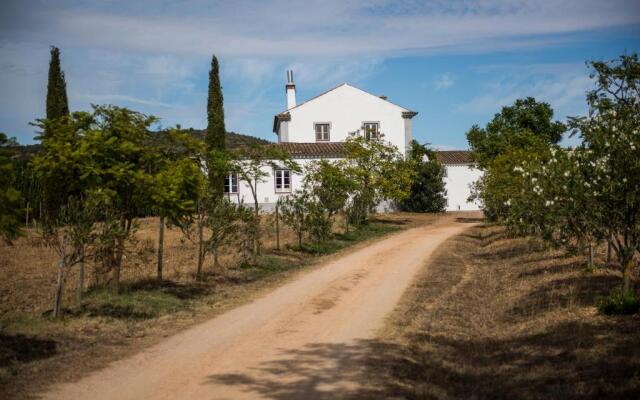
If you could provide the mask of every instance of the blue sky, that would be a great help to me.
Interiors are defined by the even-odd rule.
[[[3,1],[0,17],[0,130],[24,143],[33,143],[34,130],[28,123],[43,115],[50,44],[60,47],[72,110],[86,110],[93,103],[124,106],[160,117],[162,126],[205,127],[207,79],[211,53],[216,53],[221,62],[227,129],[273,140],[272,116],[285,108],[285,70],[294,69],[299,102],[343,82],[348,82],[420,113],[414,120],[414,137],[443,149],[466,148],[465,132],[474,124],[484,124],[503,106],[528,95],[551,103],[558,119],[585,113],[585,92],[592,86],[585,60],[614,58],[624,52],[638,52],[640,45],[640,1],[546,0],[512,1],[488,0],[445,1],[291,1],[89,1],[75,0],[47,1]]]

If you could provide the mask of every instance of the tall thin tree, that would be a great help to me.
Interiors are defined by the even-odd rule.
[[[209,85],[207,110],[208,114],[208,124],[206,134],[206,138],[207,150],[210,155],[212,151],[224,152],[226,147],[226,132],[224,119],[223,95],[219,75],[219,65],[217,57],[213,54],[211,64],[211,68],[209,76]],[[225,171],[221,171],[210,164],[209,169],[209,177],[211,190],[214,197],[222,197],[225,177]]]
[[[67,97],[65,76],[60,64],[60,51],[57,47],[51,46],[51,57],[49,69],[46,104],[46,118],[50,120],[62,117],[69,114],[68,98]]]

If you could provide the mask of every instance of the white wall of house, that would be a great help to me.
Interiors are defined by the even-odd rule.
[[[257,187],[258,201],[263,211],[271,211],[280,197],[288,195],[298,189],[302,188],[305,168],[313,159],[297,159],[296,162],[302,167],[303,172],[298,174],[291,172],[291,190],[287,191],[276,191],[275,178],[275,169],[270,167],[263,167],[261,170],[267,174],[263,182],[259,182]],[[240,181],[238,187],[238,193],[229,193],[224,195],[236,203],[242,200],[248,206],[253,207],[254,201],[250,186],[245,182]],[[334,161],[337,159],[326,159],[330,161]]]
[[[463,164],[459,165],[445,165],[446,171],[446,176],[444,180],[447,193],[447,202],[446,211],[471,211],[480,209],[480,205],[477,201],[469,202],[467,200],[471,193],[470,185],[477,181],[482,175],[482,171],[468,164]]]
[[[409,110],[347,84],[343,84],[335,89],[289,110],[291,117],[290,121],[281,121],[278,138],[279,142],[316,142],[315,123],[330,123],[330,142],[343,142],[350,133],[361,131],[364,122],[379,122],[379,130],[384,134],[385,140],[393,144],[404,154],[412,138],[411,126],[411,118],[402,118],[402,113]]]

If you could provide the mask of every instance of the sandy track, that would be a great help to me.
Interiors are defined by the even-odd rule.
[[[470,226],[448,217],[438,220],[435,224],[406,230],[329,261],[259,299],[172,337],[157,345],[134,356],[117,362],[77,382],[58,385],[42,396],[46,399],[242,399],[333,398],[352,393],[365,383],[356,378],[360,358],[350,355],[353,348],[363,341],[372,338],[387,314],[391,312],[414,275],[440,243]],[[325,355],[320,362],[316,354],[325,348]]]

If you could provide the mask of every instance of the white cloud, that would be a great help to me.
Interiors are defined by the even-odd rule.
[[[436,91],[440,90],[447,89],[454,85],[455,81],[453,77],[450,73],[444,73],[439,76],[433,81],[433,85]]]
[[[301,2],[287,0],[253,1],[196,0],[187,2],[170,2],[113,0],[108,2],[65,0],[53,2],[7,0],[0,15],[0,122],[0,128],[10,133],[28,129],[27,122],[42,115],[48,44],[54,43],[62,48],[72,108],[86,108],[89,101],[108,101],[137,104],[144,112],[159,114],[172,123],[202,126],[206,99],[206,79],[211,53],[216,53],[221,59],[224,82],[232,82],[237,93],[226,103],[231,129],[252,129],[257,113],[281,109],[269,94],[274,84],[284,82],[284,69],[292,68],[301,87],[321,90],[344,81],[357,83],[366,80],[380,71],[388,58],[404,55],[447,53],[477,53],[546,46],[569,40],[564,34],[625,25],[640,22],[640,3],[621,0],[604,2],[600,0],[521,0],[506,2],[499,0],[458,1],[437,0],[428,2],[379,0],[374,1],[312,0]],[[575,92],[585,83],[576,76],[568,75],[564,81],[550,78],[534,84],[500,82],[485,95],[472,100],[466,107],[475,111],[512,99],[519,86],[566,104],[572,104]],[[454,85],[454,77],[442,75],[433,85],[439,91]]]
[[[488,81],[484,83],[480,94],[457,106],[458,112],[479,115],[489,115],[499,111],[500,107],[512,104],[516,99],[531,96],[540,101],[548,102],[554,109],[556,118],[563,119],[568,116],[582,114],[586,112],[585,94],[593,87],[593,80],[589,78],[585,65],[580,63],[578,64],[549,64],[517,65],[501,65],[485,66],[478,68],[478,72],[486,72]],[[501,78],[491,79],[497,75]]]
[[[566,0],[562,2],[547,0],[505,2],[500,0],[419,2],[382,0],[373,3],[363,0],[348,2],[336,0],[296,2],[276,0],[264,2],[180,2],[166,4],[160,9],[155,2],[138,2],[134,5],[121,1],[113,1],[109,8],[97,3],[62,2],[46,7],[30,7],[29,2],[16,3],[8,9],[14,13],[0,22],[7,22],[10,33],[20,32],[66,45],[95,46],[145,52],[208,55],[213,52],[228,56],[251,57],[297,56],[347,56],[379,54],[395,54],[399,52],[432,52],[454,47],[476,52],[479,47],[484,51],[507,46],[537,45],[534,36],[573,32],[640,22],[640,3],[626,1]]]

